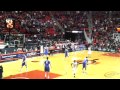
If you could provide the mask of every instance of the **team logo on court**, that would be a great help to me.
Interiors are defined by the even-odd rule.
[[[120,78],[120,73],[113,71],[111,71],[106,73],[105,72],[104,76],[110,78]]]

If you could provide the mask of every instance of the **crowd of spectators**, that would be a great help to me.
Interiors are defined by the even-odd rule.
[[[93,46],[94,48],[100,50],[109,51],[113,50],[111,51],[116,51],[120,48],[119,43],[120,42],[116,42],[114,38],[113,40],[113,34],[116,33],[117,33],[117,32],[116,28],[120,26],[118,26],[119,24],[119,23],[118,19],[120,15],[118,11],[111,11],[113,12],[109,11],[100,11],[102,12],[95,11],[97,12],[92,12],[92,18],[94,30],[93,31],[92,36],[94,40],[93,41]]]
[[[5,21],[7,18],[11,18],[13,19],[15,23],[14,25],[15,25],[14,29],[19,33],[23,33],[26,34],[26,41],[30,40],[29,39],[33,41],[34,43],[39,41],[43,41],[47,40],[48,41],[52,40],[56,40],[64,38],[65,32],[66,31],[81,31],[86,30],[87,34],[89,34],[88,29],[88,27],[90,23],[88,23],[88,15],[90,11],[9,11],[11,12],[5,11],[0,11],[0,30],[1,32],[5,30],[6,30]],[[116,33],[116,27],[119,27],[120,13],[119,11],[91,11],[92,27],[92,35],[93,43],[92,43],[95,50],[106,50],[110,51],[112,49],[117,50],[120,46],[119,42],[115,42],[115,40],[111,37],[113,37],[113,33]],[[27,35],[28,34],[40,34],[36,36]],[[86,41],[81,40],[81,43],[87,44]],[[61,25],[62,29],[63,28],[62,30],[60,27]],[[60,25],[60,26],[58,24],[57,23],[61,24]]]

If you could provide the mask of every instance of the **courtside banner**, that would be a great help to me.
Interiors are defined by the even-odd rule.
[[[10,55],[9,53],[9,55],[5,55],[1,56],[1,59],[10,58],[17,58],[18,57],[17,54]]]
[[[0,59],[3,60],[1,59],[12,58],[22,58],[22,54],[20,53],[18,53],[14,54],[16,53],[12,54],[1,55]],[[26,52],[27,57],[30,57],[33,56],[31,57],[35,56],[39,56],[40,55],[40,51],[34,51],[30,52]]]

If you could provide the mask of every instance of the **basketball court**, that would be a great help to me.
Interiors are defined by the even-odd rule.
[[[74,57],[76,57],[78,61],[79,60],[83,60],[87,55],[88,50],[83,50],[85,51],[79,51],[75,53],[76,52],[73,52],[69,53],[69,57],[65,58],[64,54],[62,53],[54,54],[53,56],[49,56],[49,60],[51,61],[51,67],[52,65],[50,72],[50,79],[119,79],[120,77],[120,58],[119,60],[120,54],[118,53],[102,52],[96,51],[92,51],[92,54],[90,58],[87,59],[91,60],[96,59],[99,59],[96,61],[97,62],[92,64],[90,60],[89,63],[87,66],[87,68],[86,73],[82,73],[82,64],[79,64],[77,70],[76,77],[74,78],[71,65],[72,62]],[[23,68],[21,72],[20,71],[21,66],[22,62],[22,60],[20,59],[16,61],[7,62],[1,63],[0,64],[3,65],[4,72],[3,73],[3,79],[44,79],[44,67],[43,63],[46,59],[46,57],[44,56],[35,56],[37,57],[27,58],[28,71],[26,73],[26,67]]]

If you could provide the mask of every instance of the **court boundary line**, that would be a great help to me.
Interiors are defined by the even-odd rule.
[[[9,78],[12,79],[29,79],[31,78],[23,77],[17,77],[13,78]]]

